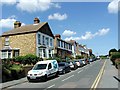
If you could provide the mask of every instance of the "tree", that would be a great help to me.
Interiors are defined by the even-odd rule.
[[[114,48],[115,49],[111,49],[109,52],[109,55],[110,57],[113,52],[117,52],[118,51]]]
[[[117,51],[120,52],[120,49]]]

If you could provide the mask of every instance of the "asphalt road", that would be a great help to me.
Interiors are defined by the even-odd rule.
[[[39,88],[47,90],[47,89],[52,88],[91,88],[91,87],[97,76],[102,67],[104,62],[106,61],[103,60],[97,60],[99,61],[92,62],[92,63],[85,66],[81,68],[75,69],[77,70],[72,70],[72,71],[63,75],[58,75],[60,76],[55,78],[51,78],[46,82],[27,82],[17,85],[7,88],[6,90],[10,90],[18,88]]]

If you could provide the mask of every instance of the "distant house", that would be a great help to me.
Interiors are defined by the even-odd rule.
[[[77,52],[77,48],[78,50],[77,45],[78,43],[74,40],[69,40],[71,41],[67,41],[67,42],[72,44],[72,56],[75,58],[78,53]]]
[[[55,57],[58,56],[58,57],[65,58],[72,55],[72,44],[65,41],[60,38],[62,37],[58,34],[55,35],[54,44],[54,53]]]
[[[82,56],[88,57],[89,55],[89,49],[85,46],[87,45],[82,45],[80,44],[79,46],[79,50]]]
[[[38,56],[38,57],[45,58],[53,57],[53,51],[54,47],[53,43],[54,39],[54,36],[47,22],[39,22],[41,21],[37,18],[34,19],[34,24],[29,25],[21,26],[21,23],[18,21],[17,20],[14,24],[14,29],[3,33],[1,37],[0,36],[0,40],[2,44],[1,43],[0,49],[1,53],[1,57],[2,59],[7,58],[12,58],[18,56],[23,56],[27,54],[34,54]]]

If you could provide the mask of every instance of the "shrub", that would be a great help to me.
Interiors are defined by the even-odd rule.
[[[29,54],[25,56],[25,63],[28,64],[36,64],[34,63],[38,62],[38,60],[39,58],[35,55]]]
[[[18,56],[14,58],[15,63],[16,62],[20,62],[19,63],[23,64],[25,59],[24,56]]]
[[[18,62],[25,65],[28,64],[34,64],[39,61],[41,60],[43,60],[35,55],[31,54],[27,54],[26,56],[21,56],[15,57],[15,62]]]
[[[111,58],[111,60],[113,64],[114,66],[115,64],[115,60],[119,58],[120,58],[120,53],[119,52],[115,52],[117,53],[112,54],[110,60]]]
[[[12,67],[10,67],[12,77],[15,79],[17,79],[21,77],[22,77],[23,67],[21,65],[13,64]]]
[[[115,66],[117,69],[120,68],[120,58],[117,58],[115,61]]]
[[[78,55],[76,55],[76,59],[80,59],[84,58],[84,56]]]

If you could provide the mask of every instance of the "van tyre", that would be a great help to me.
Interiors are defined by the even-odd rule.
[[[48,78],[46,74],[44,77],[44,81],[47,81]]]
[[[59,73],[60,72],[56,72],[55,78],[56,77],[58,77]]]

